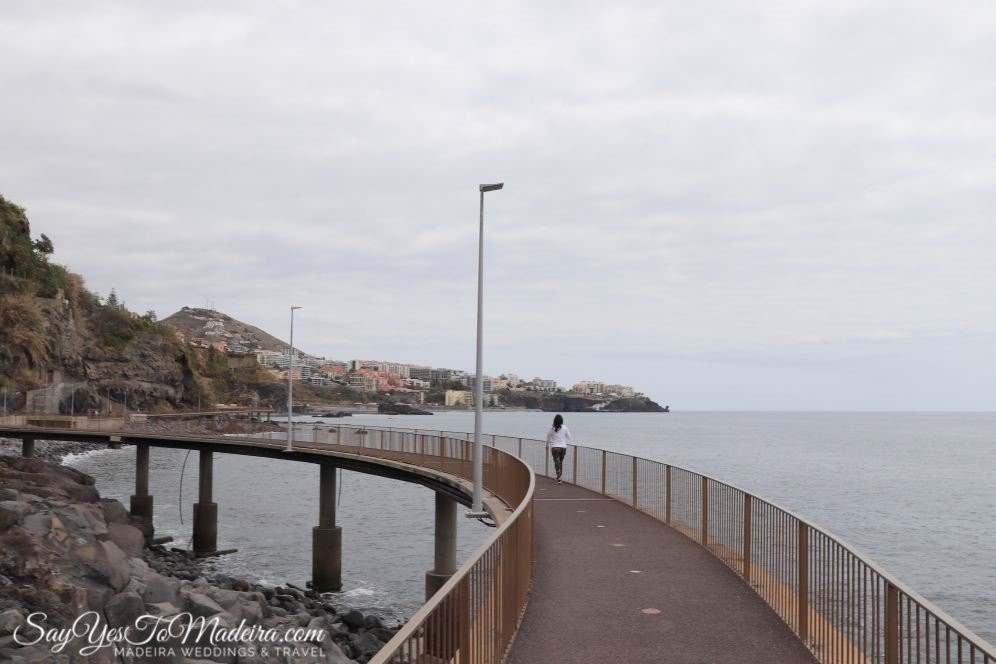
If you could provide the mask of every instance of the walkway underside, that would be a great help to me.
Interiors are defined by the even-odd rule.
[[[619,502],[569,484],[558,484],[539,476],[534,507],[534,583],[524,618],[505,663],[510,664],[556,664],[613,662],[667,664],[745,663],[811,664],[817,661],[775,613],[733,572],[699,545],[662,523]]]

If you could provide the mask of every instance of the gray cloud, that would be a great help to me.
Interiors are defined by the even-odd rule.
[[[628,383],[676,406],[704,408],[982,408],[994,386],[971,353],[995,332],[992,210],[996,201],[996,86],[990,74],[996,55],[996,12],[989,3],[962,0],[945,6],[916,2],[761,5],[745,2],[576,4],[510,3],[488,9],[455,3],[407,8],[376,2],[345,8],[303,3],[7,3],[0,29],[0,77],[7,101],[0,106],[0,192],[28,208],[34,230],[54,239],[56,256],[102,294],[114,287],[133,309],[161,314],[206,303],[281,335],[291,303],[303,305],[294,334],[309,351],[339,358],[374,357],[472,369],[477,237],[477,182],[506,180],[506,190],[487,196],[486,371],[550,376],[565,382],[594,377]]]

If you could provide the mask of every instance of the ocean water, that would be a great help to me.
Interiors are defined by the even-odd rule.
[[[676,412],[667,414],[565,413],[575,443],[670,463],[734,484],[797,514],[852,544],[918,593],[992,643],[996,638],[996,413],[842,413]],[[337,521],[344,528],[343,602],[404,620],[421,604],[425,571],[432,567],[432,493],[426,489],[390,480],[345,472]],[[219,547],[238,547],[240,552],[217,560],[218,570],[268,583],[303,582],[310,576],[310,528],[317,522],[318,469],[307,464],[218,455],[215,461],[215,499],[219,504]],[[184,474],[182,508],[177,486],[185,452],[153,449],[151,490],[155,497],[158,534],[172,534],[182,546],[189,540],[191,503],[195,500],[197,457],[191,454]],[[95,476],[101,493],[127,501],[133,489],[133,450],[101,451],[74,461],[78,468]],[[472,432],[473,412],[450,411],[428,416],[361,415],[328,423]],[[483,432],[516,437],[543,438],[553,416],[547,412],[485,412]],[[461,556],[469,555],[488,533],[487,528],[461,518],[458,541]]]

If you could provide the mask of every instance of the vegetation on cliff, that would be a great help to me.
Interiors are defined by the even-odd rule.
[[[15,411],[28,405],[29,395],[43,388],[53,393],[37,395],[54,401],[61,412],[84,413],[91,409],[104,410],[113,405],[134,409],[167,408],[196,402],[201,389],[199,377],[192,372],[186,349],[171,329],[156,322],[153,312],[142,315],[129,312],[113,290],[106,301],[86,289],[82,278],[49,261],[55,245],[44,233],[36,241],[31,238],[30,225],[24,209],[0,196],[0,385],[8,395],[7,409]]]

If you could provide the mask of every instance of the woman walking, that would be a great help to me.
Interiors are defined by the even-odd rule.
[[[553,424],[547,435],[547,443],[550,450],[554,462],[557,484],[561,483],[563,461],[566,454],[568,444],[571,442],[571,435],[569,429],[563,422],[563,417],[558,413],[553,420]]]

